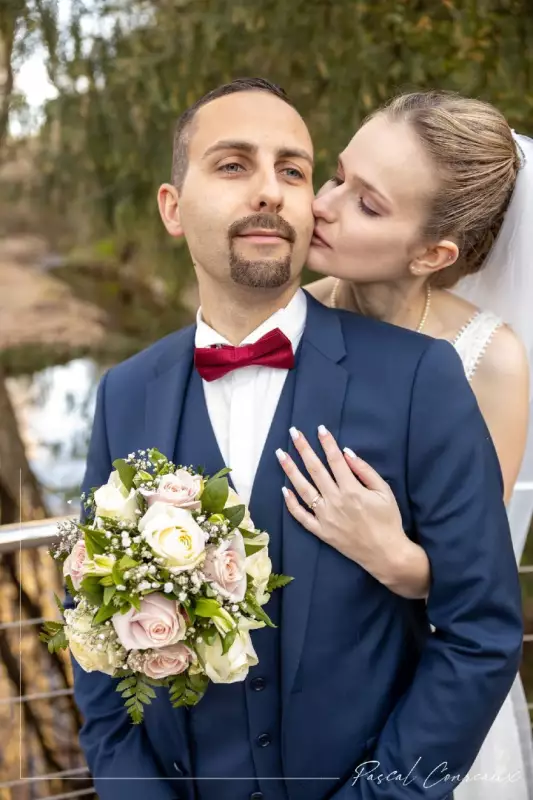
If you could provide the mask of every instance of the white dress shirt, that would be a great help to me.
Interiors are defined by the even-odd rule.
[[[289,370],[260,366],[247,366],[236,369],[215,381],[203,381],[204,391],[208,413],[220,451],[227,466],[231,468],[231,480],[244,503],[249,504],[255,476],[286,378]],[[286,307],[276,312],[243,340],[242,345],[254,343],[267,333],[278,327],[290,340],[295,353],[305,326],[307,310],[307,300],[304,292],[300,288]],[[230,343],[203,321],[200,308],[197,315],[195,346],[200,348]]]

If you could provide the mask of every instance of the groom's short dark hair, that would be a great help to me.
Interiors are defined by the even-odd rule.
[[[212,90],[199,99],[181,114],[177,121],[174,132],[173,145],[172,174],[171,180],[174,186],[181,190],[188,166],[188,149],[192,122],[198,110],[203,106],[221,97],[238,92],[249,91],[265,91],[277,97],[293,107],[295,107],[286,93],[280,86],[262,78],[245,78],[236,79]]]

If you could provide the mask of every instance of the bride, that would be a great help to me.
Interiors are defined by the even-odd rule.
[[[530,263],[529,231],[533,222],[533,140],[512,133],[503,116],[489,104],[443,92],[434,91],[400,95],[362,125],[340,157],[337,172],[317,195],[314,206],[316,226],[308,260],[309,269],[330,276],[306,287],[324,304],[372,316],[450,342],[458,352],[494,442],[500,460],[516,558],[520,562],[533,509],[533,433],[524,459],[531,396],[528,365],[533,355],[533,269]],[[407,597],[425,598],[431,586],[431,567],[424,551],[405,536],[392,491],[369,466],[347,449],[343,459],[367,490],[363,506],[335,487],[317,479],[317,462],[310,447],[301,435],[295,443],[305,465],[312,469],[316,484],[332,486],[316,505],[317,490],[288,458],[282,465],[297,493],[307,506],[314,499],[315,514],[304,509],[293,492],[286,494],[287,509],[309,530],[354,560],[392,590]],[[458,800],[533,800],[533,753],[529,713],[519,677],[497,717],[470,772],[453,795]],[[327,431],[319,436],[331,467],[341,452]]]

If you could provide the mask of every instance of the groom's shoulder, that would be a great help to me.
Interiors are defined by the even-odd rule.
[[[185,328],[178,330],[157,341],[125,360],[111,367],[107,374],[107,383],[115,387],[132,387],[136,385],[144,386],[147,381],[160,371],[173,365],[186,350],[190,348],[194,340],[195,325],[191,325]]]

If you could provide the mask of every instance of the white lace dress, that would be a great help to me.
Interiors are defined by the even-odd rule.
[[[518,676],[493,725],[467,777],[454,792],[454,800],[533,800],[533,745],[528,708],[521,680]],[[462,330],[454,341],[454,345],[462,360],[467,378],[470,382],[494,334],[502,324],[501,320],[490,312],[478,312]],[[509,508],[510,526],[516,558],[520,562],[527,535],[528,524],[533,508],[533,486],[522,484],[518,480]]]

